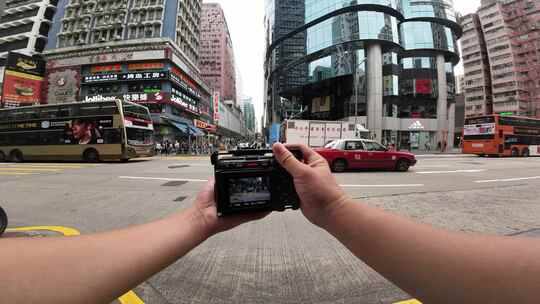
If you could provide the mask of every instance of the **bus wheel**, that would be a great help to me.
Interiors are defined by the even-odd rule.
[[[94,149],[88,149],[83,153],[83,157],[84,161],[91,163],[94,163],[99,162],[99,152]]]
[[[0,206],[0,236],[4,233],[8,225],[8,218],[6,213]]]
[[[524,157],[528,157],[530,156],[530,152],[528,148],[525,148],[522,153],[523,158]]]
[[[10,154],[10,158],[9,156],[10,161],[17,163],[23,162],[23,155],[21,151],[19,150],[13,150]]]
[[[123,163],[125,163],[129,162],[129,159],[128,158],[123,158],[119,160]]]
[[[519,150],[517,148],[513,148],[511,151],[511,156],[514,157],[519,157],[520,155]]]
[[[0,152],[0,162],[5,162],[6,160],[6,156],[1,150]]]

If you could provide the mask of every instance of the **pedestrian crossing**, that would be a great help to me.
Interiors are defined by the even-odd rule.
[[[43,174],[50,173],[61,173],[67,170],[80,170],[92,168],[98,166],[97,164],[86,164],[64,163],[0,163],[0,176],[23,176]]]

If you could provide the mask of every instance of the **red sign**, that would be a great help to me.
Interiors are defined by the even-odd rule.
[[[5,72],[3,90],[3,95],[2,100],[5,106],[10,107],[15,107],[21,105],[26,105],[39,104],[41,99],[41,90],[43,81],[43,77],[7,70]]]
[[[197,86],[193,80],[192,80],[184,73],[179,69],[175,67],[171,67],[171,72],[174,74],[187,84],[192,88],[196,90],[197,90]]]
[[[197,119],[194,119],[194,123],[197,128],[202,129],[207,129],[209,125],[205,122]]]
[[[116,72],[120,72],[122,69],[120,64],[115,64],[111,65],[91,66],[91,73],[103,73]]]
[[[209,132],[212,133],[216,133],[217,131],[217,127],[216,125],[208,124],[207,128],[205,129]]]
[[[141,63],[129,64],[128,66],[128,70],[132,71],[133,70],[160,70],[164,68],[165,66],[165,64],[164,63],[156,62],[149,62],[147,63]]]
[[[432,80],[428,79],[416,79],[416,93],[419,94],[432,94],[433,89],[432,88]]]

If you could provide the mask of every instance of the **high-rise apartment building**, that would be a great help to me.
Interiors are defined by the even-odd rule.
[[[532,116],[540,117],[540,52],[539,48],[540,34],[540,2],[532,0],[524,0],[502,1],[488,0],[483,2],[477,13],[481,26],[482,33],[477,36],[478,40],[468,41],[464,35],[463,47],[466,81],[466,115],[471,116],[495,113],[504,113],[509,115]],[[472,50],[478,50],[483,54],[487,54],[488,60],[481,69],[479,65],[467,65],[467,60],[473,60],[464,56],[474,54]],[[480,98],[480,91],[474,91],[479,85],[483,85],[486,93],[488,81],[491,87],[492,101],[487,98]],[[473,82],[480,77],[476,77],[475,70],[484,70],[483,76],[484,80],[477,83]],[[462,21],[464,28],[469,24],[468,19],[477,18],[473,13],[472,17],[466,16]]]
[[[57,0],[6,0],[3,4],[5,8],[1,10],[0,17],[0,66],[4,65],[8,52],[13,51],[27,55],[32,55],[41,53],[44,49],[47,42],[47,38],[52,20],[56,10]]]
[[[266,15],[267,39],[265,100],[266,114],[266,127],[288,118],[283,108],[283,100],[290,101],[303,109],[294,118],[317,120],[346,120],[368,128],[372,137],[384,143],[392,142],[405,149],[426,150],[446,142],[451,144],[454,133],[455,91],[454,67],[460,60],[457,42],[462,33],[451,0],[401,1],[300,0],[294,1],[268,0]],[[279,19],[279,13],[291,18]]]
[[[248,131],[249,132],[253,133],[257,130],[256,129],[255,123],[256,125],[255,111],[252,97],[243,97],[242,102],[242,111],[244,116],[245,126]]]
[[[177,44],[186,57],[195,64],[198,60],[200,13],[202,0],[106,0],[94,1],[72,0],[59,0],[58,12],[55,16],[47,49],[96,44],[117,41],[148,38],[168,38]]]
[[[201,41],[199,67],[203,78],[215,92],[219,92],[222,101],[232,101],[236,106],[239,101],[237,99],[236,74],[233,44],[224,13],[220,5],[216,3],[204,3],[202,9],[201,20]]]
[[[478,14],[469,14],[461,18],[460,22],[463,29],[463,36],[461,40],[462,50],[462,56],[464,68],[464,84],[463,91],[465,98],[465,112],[467,117],[472,116],[486,115],[492,113],[492,103],[491,74],[486,46],[483,32]]]

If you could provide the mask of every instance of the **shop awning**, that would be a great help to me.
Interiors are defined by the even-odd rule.
[[[190,127],[191,131],[191,135],[195,136],[196,137],[206,136],[205,135],[205,133],[203,132],[198,128],[193,125],[188,126]]]
[[[188,126],[182,123],[178,123],[171,120],[168,120],[168,122],[172,124],[175,127],[182,132],[186,134],[188,134]]]

